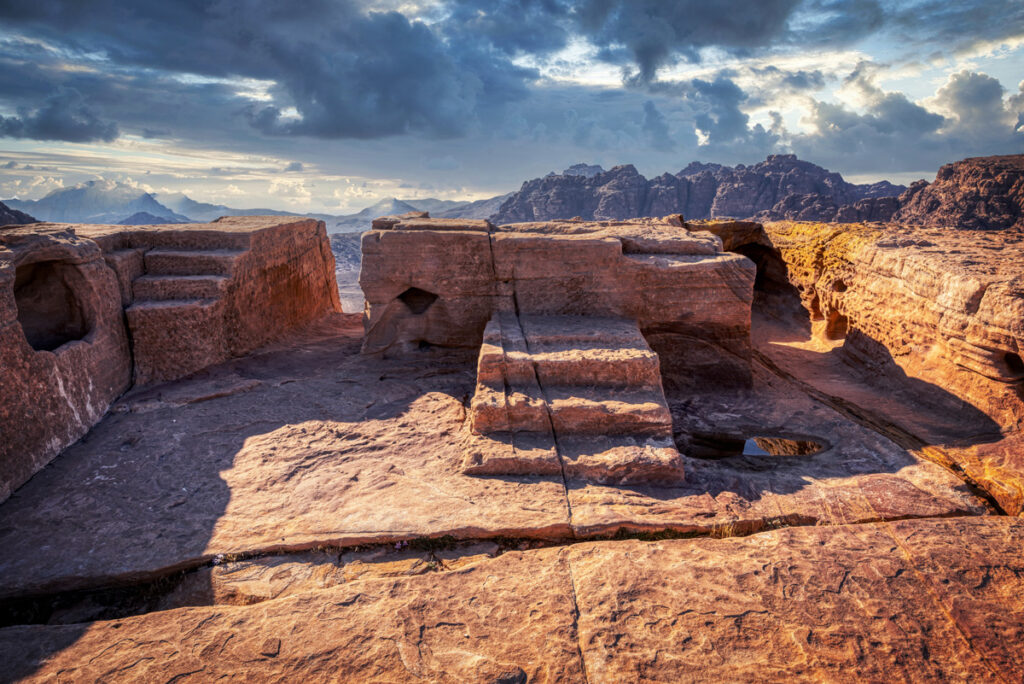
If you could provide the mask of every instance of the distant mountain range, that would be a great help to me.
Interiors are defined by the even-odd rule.
[[[55,190],[39,200],[5,200],[6,204],[12,208],[31,214],[41,221],[82,223],[115,224],[134,214],[142,212],[173,222],[189,222],[190,218],[175,212],[157,201],[152,194],[141,191],[136,187],[113,181],[96,180],[86,182],[74,187]]]
[[[840,175],[809,162],[798,160],[795,155],[772,155],[759,164],[730,166],[694,162],[674,175],[666,173],[648,180],[631,165],[618,166],[606,172],[599,166],[574,165],[564,172],[525,182],[520,190],[507,199],[490,219],[497,224],[581,217],[588,220],[619,219],[680,213],[690,219],[726,217],[776,219],[834,220],[841,208],[848,215],[858,214],[853,220],[884,220],[889,217],[874,218],[884,206],[891,214],[899,207],[891,200],[907,189],[887,181],[866,185],[849,184]],[[861,202],[859,213],[851,208]]]
[[[97,180],[86,182],[74,187],[55,190],[39,200],[5,199],[7,212],[16,212],[30,221],[18,220],[14,213],[0,213],[0,220],[8,223],[31,222],[34,215],[38,221],[133,225],[208,222],[224,216],[263,215],[292,216],[307,216],[325,221],[330,233],[359,232],[368,229],[373,217],[424,210],[435,216],[458,218],[486,218],[495,212],[508,195],[473,202],[434,199],[406,199],[386,198],[354,214],[342,215],[291,212],[264,208],[239,209],[223,205],[199,202],[182,193],[158,194],[143,192],[139,188],[118,182]]]
[[[11,225],[19,225],[33,223],[37,220],[28,214],[11,208],[2,202],[0,202],[0,226]]]
[[[184,194],[152,194],[122,183],[98,180],[55,191],[38,200],[5,200],[8,207],[50,222],[125,224],[207,222],[223,216],[255,215],[308,216],[324,221],[331,233],[366,231],[374,217],[422,210],[442,218],[487,218],[498,224],[579,217],[590,220],[613,219],[681,213],[688,219],[728,217],[767,220],[791,219],[825,221],[890,220],[902,206],[897,197],[908,189],[885,181],[861,185],[849,183],[842,176],[791,155],[773,155],[755,165],[730,166],[693,162],[677,173],[646,179],[631,164],[605,170],[599,165],[575,164],[561,172],[524,182],[520,191],[470,203],[450,200],[386,198],[354,214],[340,215],[298,213],[264,208],[244,209],[196,201]]]

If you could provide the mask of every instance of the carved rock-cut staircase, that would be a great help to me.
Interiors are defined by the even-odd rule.
[[[523,315],[506,312],[496,314],[487,325],[478,362],[477,388],[472,403],[464,471],[469,474],[511,475],[563,473],[567,478],[606,483],[679,481],[683,475],[680,456],[672,441],[671,417],[662,388],[658,357],[647,344],[635,322],[619,318]]]
[[[156,353],[136,355],[179,366],[173,375],[182,375],[215,363],[226,355],[222,324],[218,320],[222,315],[222,304],[235,264],[246,250],[224,248],[187,250],[180,249],[154,248],[145,252],[143,259],[143,273],[132,281],[133,303],[125,310],[135,350],[151,350]],[[143,384],[151,378],[168,374],[165,369],[149,367],[136,363],[136,383]]]

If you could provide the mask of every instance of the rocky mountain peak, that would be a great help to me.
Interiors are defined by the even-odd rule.
[[[938,171],[934,182],[930,184],[920,181],[914,183],[900,198],[901,207],[893,219],[903,223],[933,227],[954,227],[974,229],[1024,228],[1024,155],[996,156],[970,158],[942,166]]]
[[[19,225],[33,223],[37,222],[35,218],[26,213],[11,208],[2,202],[0,202],[0,226],[9,225]]]
[[[840,175],[790,154],[772,155],[758,164],[730,166],[693,162],[673,176],[667,172],[648,181],[633,165],[621,165],[589,177],[574,175],[550,176],[525,182],[520,191],[505,201],[492,219],[497,223],[561,219],[579,216],[588,220],[619,219],[680,213],[691,219],[722,217],[744,218],[758,215],[770,218],[790,218],[787,212],[796,211],[809,220],[834,220],[838,209],[868,198],[896,197],[906,188],[890,184],[856,185],[846,182]],[[877,203],[869,207],[863,207],[857,215],[881,216],[895,205]]]

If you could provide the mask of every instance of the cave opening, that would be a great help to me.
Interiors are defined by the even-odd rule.
[[[426,312],[438,299],[438,295],[416,287],[411,287],[398,295],[398,299],[404,303],[411,313],[418,315]]]
[[[18,266],[15,274],[14,293],[17,310],[17,318],[30,345],[37,351],[52,351],[69,342],[84,338],[89,331],[82,305],[68,281],[68,277],[77,269],[73,264],[57,261],[44,261]]]
[[[753,261],[756,267],[753,308],[783,320],[798,320],[803,325],[807,318],[807,313],[802,304],[799,290],[789,279],[788,269],[779,252],[771,247],[755,243],[749,243],[735,247],[733,251],[746,257]]]
[[[831,310],[828,315],[825,327],[825,335],[828,340],[842,340],[847,336],[849,325],[848,317],[835,310]]]
[[[1004,355],[1004,361],[1011,374],[1015,376],[1020,376],[1024,377],[1024,360],[1022,360],[1021,356],[1013,352],[1009,352]]]

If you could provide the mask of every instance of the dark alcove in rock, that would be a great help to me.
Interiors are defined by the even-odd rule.
[[[19,266],[16,271],[14,289],[18,320],[30,345],[37,351],[51,351],[68,342],[81,339],[88,333],[87,322],[80,302],[67,280],[75,269],[74,265],[57,261],[44,261]]]

